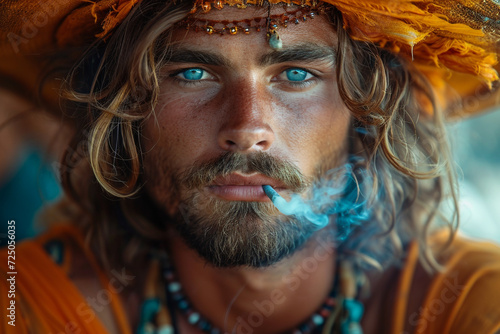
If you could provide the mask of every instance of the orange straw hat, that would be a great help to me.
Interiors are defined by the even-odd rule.
[[[411,60],[415,66],[428,77],[434,88],[439,101],[449,115],[459,115],[475,113],[500,104],[499,72],[498,58],[500,53],[500,0],[326,0],[318,2],[332,4],[343,14],[344,27],[354,40],[371,42]],[[72,50],[72,57],[78,56],[92,41],[109,36],[112,32],[141,0],[65,0],[43,1],[0,0],[0,84],[24,92],[37,92],[42,65],[60,50]],[[242,7],[249,5],[264,5],[263,0],[194,0],[193,11],[206,11],[212,8],[221,8],[226,5]],[[316,5],[316,0],[270,0],[272,4],[291,3],[298,5]],[[57,94],[49,91],[41,94],[45,103],[55,107]],[[461,96],[461,104],[448,104],[450,98]]]

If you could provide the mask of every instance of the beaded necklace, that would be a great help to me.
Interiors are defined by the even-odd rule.
[[[183,288],[176,276],[172,265],[164,254],[161,260],[157,257],[153,258],[147,276],[145,290],[145,301],[143,302],[137,334],[179,334],[175,320],[175,308],[186,318],[189,324],[208,334],[228,334],[222,330],[215,327],[199,311],[195,310],[183,292]],[[363,305],[353,297],[358,289],[359,280],[354,275],[351,266],[341,262],[341,266],[337,265],[336,275],[333,288],[320,308],[301,324],[288,333],[293,334],[309,334],[318,333],[327,334],[331,333],[354,334],[363,334],[359,323],[363,313]],[[160,285],[157,278],[161,277]],[[339,317],[341,321],[336,321]]]
[[[162,272],[167,283],[167,293],[169,298],[174,301],[176,307],[186,318],[189,324],[198,328],[205,333],[210,334],[222,334],[225,332],[214,326],[196,310],[193,307],[183,292],[182,287],[177,278],[173,267],[169,262]],[[318,333],[324,324],[326,319],[335,309],[337,305],[335,297],[337,293],[337,289],[334,287],[320,308],[315,312],[305,321],[289,333],[296,334],[307,334]]]

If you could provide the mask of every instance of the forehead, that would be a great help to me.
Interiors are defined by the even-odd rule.
[[[309,16],[304,21],[302,13],[309,13],[296,6],[283,6],[279,5],[272,7],[269,14],[267,7],[249,6],[244,9],[228,6],[221,9],[213,9],[206,13],[196,13],[189,17],[190,29],[183,26],[178,27],[174,33],[174,41],[184,46],[203,47],[208,45],[212,48],[216,47],[220,50],[230,49],[242,43],[250,47],[254,51],[260,47],[259,51],[271,50],[268,41],[266,24],[268,16],[276,18],[284,14],[291,18],[286,27],[281,24],[277,24],[277,31],[283,44],[283,48],[306,43],[335,48],[337,44],[337,37],[335,30],[325,14],[316,14],[313,19]],[[204,31],[207,26],[212,26],[216,29],[220,29],[225,26],[229,28],[234,25],[233,22],[237,22],[241,26],[255,26],[259,25],[264,27],[258,31],[252,27],[247,35],[241,29],[234,35],[227,32],[222,35],[215,33],[209,34]],[[195,31],[196,26],[200,31]],[[294,18],[298,18],[297,23]]]

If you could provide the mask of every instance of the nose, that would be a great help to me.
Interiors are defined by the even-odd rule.
[[[236,91],[233,86],[232,94],[228,96],[229,102],[225,107],[225,117],[218,134],[218,144],[223,150],[244,153],[263,151],[269,150],[274,140],[274,132],[270,124],[272,107],[270,100],[265,91],[258,91],[256,85],[243,85]]]

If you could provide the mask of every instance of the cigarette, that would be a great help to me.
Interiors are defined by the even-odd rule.
[[[263,185],[263,190],[273,203],[280,212],[286,215],[289,215],[294,214],[294,210],[290,207],[288,202],[282,197],[281,197],[277,191],[272,188],[272,186],[268,185]]]

